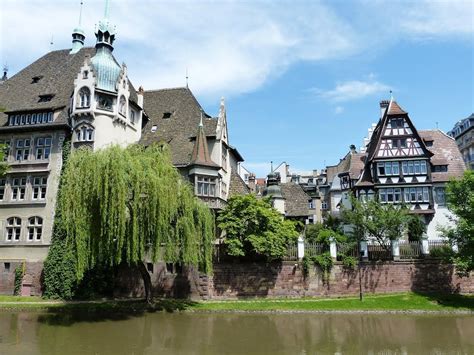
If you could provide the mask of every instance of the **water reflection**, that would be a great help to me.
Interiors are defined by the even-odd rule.
[[[92,313],[41,314],[20,312],[0,314],[0,354],[218,354],[429,354],[474,354],[474,316],[393,315],[357,315],[265,314],[178,314],[160,313],[104,314]]]

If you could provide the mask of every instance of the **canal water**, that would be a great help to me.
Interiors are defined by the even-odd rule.
[[[171,313],[109,314],[86,313],[44,314],[32,312],[2,312],[0,316],[0,354],[197,354],[414,354],[474,354],[474,316],[460,315],[453,316],[413,315],[335,314],[253,314]]]

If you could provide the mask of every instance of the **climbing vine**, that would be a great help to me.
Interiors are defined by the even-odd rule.
[[[212,269],[212,243],[214,239],[214,214],[195,197],[191,188],[172,165],[167,147],[155,145],[145,148],[136,144],[125,148],[114,146],[94,152],[88,149],[78,149],[68,159],[62,176],[52,248],[48,257],[52,265],[55,254],[54,244],[61,249],[61,262],[69,276],[72,267],[76,284],[84,277],[85,272],[96,267],[114,267],[124,262],[130,265],[139,264],[148,257],[153,261],[180,262],[197,266],[208,274]],[[48,283],[54,288],[58,281],[59,275],[48,275],[48,269],[45,264],[45,278],[46,294],[48,294]],[[59,297],[74,295],[74,285],[71,283],[69,293],[63,294],[59,293]],[[49,296],[57,295],[56,291]]]
[[[18,265],[15,269],[14,291],[14,295],[20,295],[21,291],[21,287],[22,285],[23,279],[25,272],[25,264],[23,261],[22,263]]]

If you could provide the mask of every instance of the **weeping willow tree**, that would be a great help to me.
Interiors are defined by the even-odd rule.
[[[212,245],[214,237],[214,215],[206,206],[195,197],[189,184],[184,181],[178,171],[171,164],[169,152],[166,147],[156,145],[146,148],[136,145],[125,148],[114,146],[94,152],[88,149],[80,149],[75,151],[68,160],[63,173],[58,203],[57,224],[53,238],[53,244],[61,243],[62,253],[72,259],[76,279],[78,283],[84,276],[85,272],[96,267],[114,267],[124,262],[130,265],[138,265],[144,280],[147,299],[151,298],[150,287],[152,282],[143,262],[146,258],[153,261],[180,262],[198,267],[209,274],[212,267]],[[45,279],[51,278],[45,266]]]

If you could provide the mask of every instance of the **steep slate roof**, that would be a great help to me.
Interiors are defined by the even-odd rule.
[[[231,197],[237,195],[244,195],[250,193],[250,190],[241,177],[234,171],[231,172],[230,180],[229,193],[229,197]]]
[[[288,217],[301,217],[310,215],[309,208],[309,201],[311,198],[306,193],[300,185],[292,182],[287,183],[280,183],[281,191],[282,195],[285,200],[285,215]]]
[[[450,178],[460,178],[466,169],[464,161],[455,141],[452,137],[450,137],[441,131],[437,129],[435,130],[420,130],[419,133],[424,141],[433,141],[433,145],[427,148],[434,154],[431,158],[431,165],[448,165],[448,172],[432,172],[432,182],[444,182],[449,181]]]
[[[146,145],[161,141],[169,144],[171,149],[173,163],[176,165],[187,165],[191,162],[191,158],[194,146],[193,140],[196,136],[197,129],[200,119],[202,108],[190,90],[185,87],[149,91],[145,91],[144,96],[144,110],[150,119],[143,128],[140,143]],[[215,137],[217,125],[217,119],[212,118],[208,115],[204,115],[203,120],[204,130],[207,134],[208,138]],[[152,132],[152,126],[156,126],[156,131]],[[167,113],[172,115],[168,118],[164,118]]]
[[[218,167],[218,165],[213,162],[210,157],[209,153],[207,140],[201,123],[198,128],[198,132],[196,138],[193,150],[191,157],[191,164],[201,165],[205,166]]]
[[[40,125],[43,127],[50,125],[63,124],[67,123],[68,114],[67,109],[69,105],[71,96],[74,90],[74,81],[84,63],[86,56],[93,57],[96,51],[94,47],[85,47],[74,54],[70,54],[70,49],[52,51],[46,54],[1,84],[0,85],[0,107],[4,108],[7,113],[13,111],[50,110],[63,109],[60,115],[53,123]],[[130,100],[137,103],[137,94],[132,84],[130,83]],[[0,112],[0,126],[5,126],[8,122],[8,118],[7,114]],[[44,102],[39,102],[39,95],[50,95],[54,95],[50,101]],[[34,76],[40,78],[37,83],[33,83]]]
[[[59,121],[66,124],[67,118],[67,107],[74,88],[74,80],[79,72],[87,55],[93,56],[95,52],[95,48],[87,47],[74,54],[69,54],[70,49],[53,51],[46,54],[10,78],[0,86],[0,106],[5,108],[5,112],[14,111],[41,110],[65,108],[55,123]],[[44,102],[39,102],[39,95],[47,95],[52,93],[54,96],[50,101]],[[7,124],[8,117],[5,113],[0,113],[0,125],[3,126]],[[33,77],[41,77],[37,83],[33,83]]]

